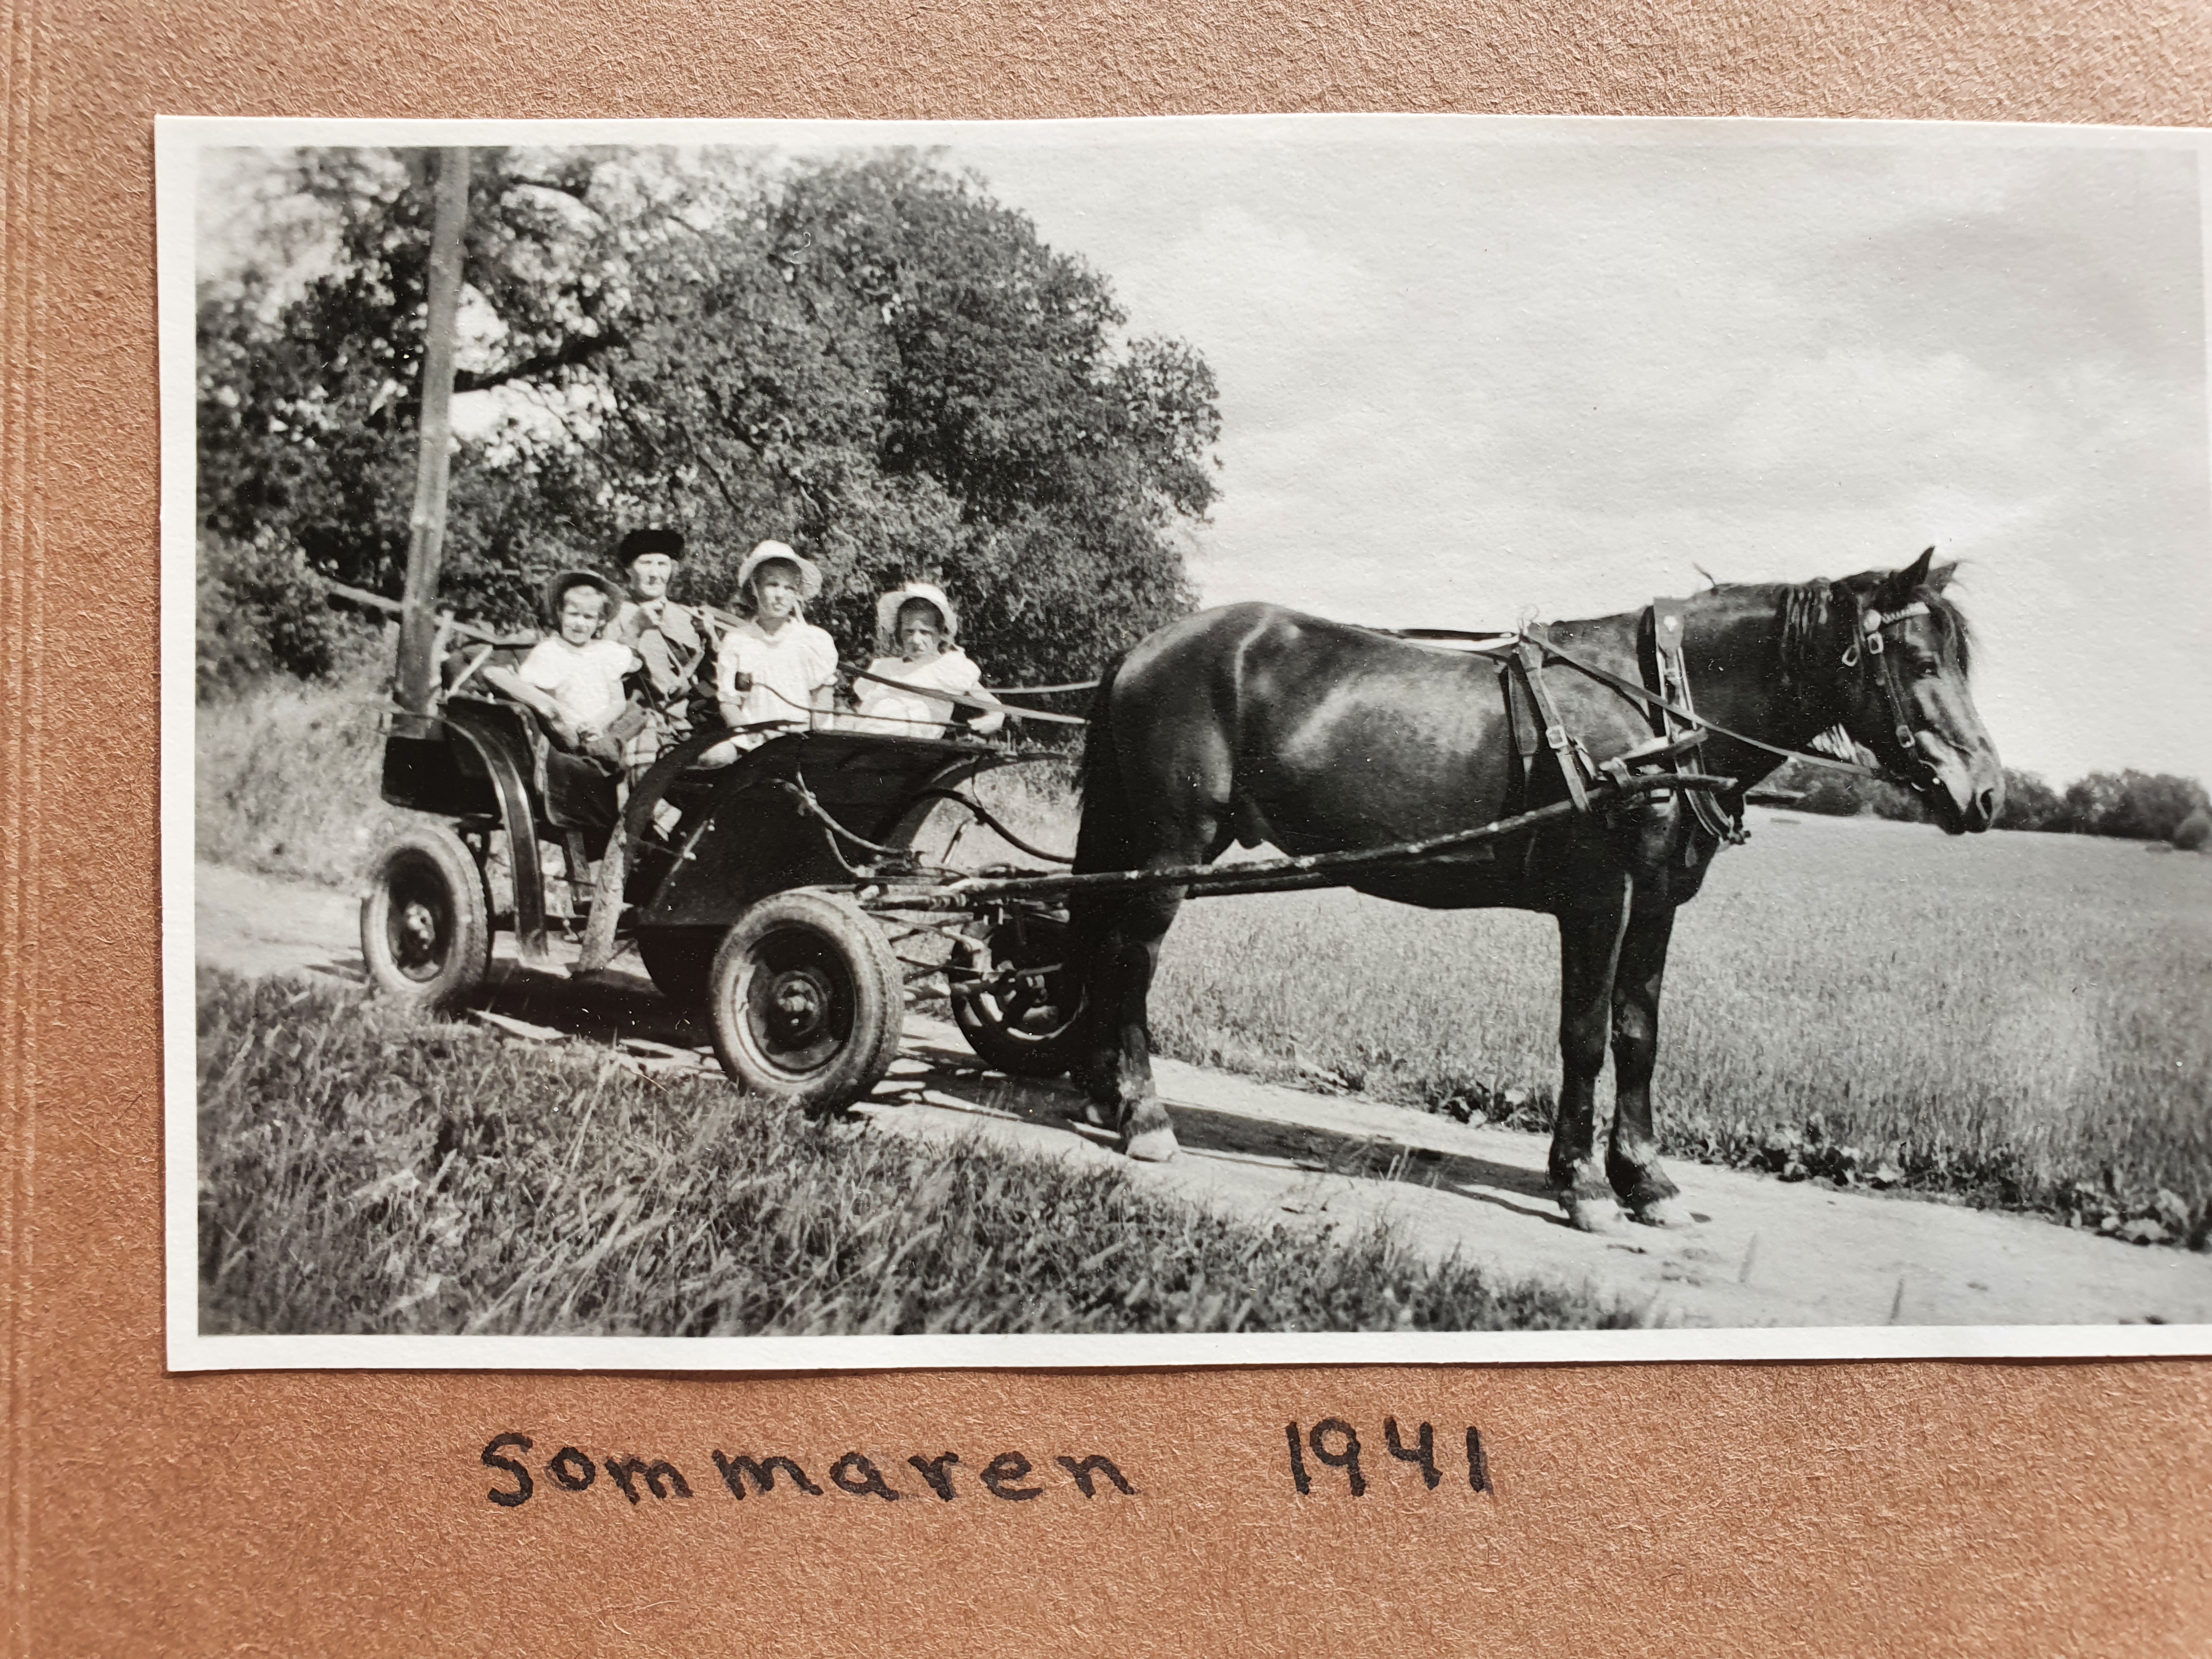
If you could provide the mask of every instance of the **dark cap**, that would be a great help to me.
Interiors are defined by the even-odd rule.
[[[684,539],[680,532],[669,528],[650,527],[632,530],[625,535],[619,544],[618,557],[625,566],[641,556],[659,554],[678,561],[684,556]]]

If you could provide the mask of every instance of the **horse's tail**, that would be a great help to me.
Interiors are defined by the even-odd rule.
[[[1121,868],[1127,860],[1121,856],[1127,817],[1126,791],[1113,731],[1112,713],[1115,682],[1127,654],[1122,653],[1108,662],[1092,694],[1078,776],[1081,811],[1073,868],[1082,872]]]

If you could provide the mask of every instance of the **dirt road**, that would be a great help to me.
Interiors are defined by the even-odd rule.
[[[1066,1086],[1014,1081],[981,1071],[951,1026],[915,1015],[893,1076],[858,1111],[885,1132],[930,1138],[971,1134],[1075,1160],[1112,1161],[1145,1186],[1261,1220],[1357,1228],[1385,1218],[1406,1248],[1439,1259],[1454,1254],[1504,1276],[1589,1285],[1638,1309],[1650,1323],[1681,1326],[2212,1324],[2212,1256],[2124,1244],[2027,1217],[1797,1183],[1683,1162],[1669,1164],[1699,1222],[1680,1231],[1635,1228],[1626,1240],[1593,1237],[1568,1229],[1546,1194],[1541,1136],[1470,1126],[1366,1099],[1314,1095],[1164,1061],[1158,1074],[1185,1153],[1170,1164],[1128,1164],[1073,1118],[1080,1103]],[[360,982],[356,901],[346,895],[201,865],[195,894],[198,960],[248,975],[309,974]],[[684,1025],[624,956],[609,975],[576,984],[500,961],[489,1011],[526,1040],[629,1042],[672,1064],[714,1067],[704,1033]]]

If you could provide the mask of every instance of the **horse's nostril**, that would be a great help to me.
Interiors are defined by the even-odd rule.
[[[1979,817],[1985,821],[1992,821],[1996,812],[1996,791],[1994,787],[1988,787],[1979,792],[1975,798],[1974,805]]]

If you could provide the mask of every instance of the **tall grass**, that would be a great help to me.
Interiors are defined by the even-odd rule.
[[[384,805],[379,793],[382,750],[377,714],[384,701],[375,683],[365,674],[331,686],[276,677],[238,694],[201,702],[196,711],[195,835],[197,856],[237,866],[329,884],[346,884],[358,876],[377,844],[411,816]]]
[[[1866,1169],[1889,1159],[1912,1184],[1992,1202],[2078,1213],[2142,1211],[2160,1188],[2180,1199],[2197,1236],[2212,1204],[2212,860],[2132,842],[2017,832],[1951,841],[1931,828],[1860,820],[1780,819],[1720,859],[1701,897],[1679,912],[1662,1014],[1658,1093],[1662,1146],[1675,1155],[1781,1166],[1854,1147]],[[1425,913],[1333,890],[1193,904],[1168,939],[1151,1009],[1163,1053],[1293,1081],[1316,1077],[1460,1115],[1508,1116],[1547,1128],[1557,1069],[1557,935],[1548,920],[1512,912]]]
[[[1381,1231],[1349,1243],[1243,1223],[1141,1191],[1119,1169],[1083,1170],[969,1141],[943,1146],[805,1117],[738,1096],[719,1079],[654,1082],[584,1055],[514,1050],[467,1026],[421,1023],[337,993],[204,972],[198,1027],[201,1320],[210,1332],[439,1332],[691,1334],[1541,1328],[1629,1325],[1632,1315],[1579,1292],[1494,1285],[1470,1267],[1413,1261]]]

